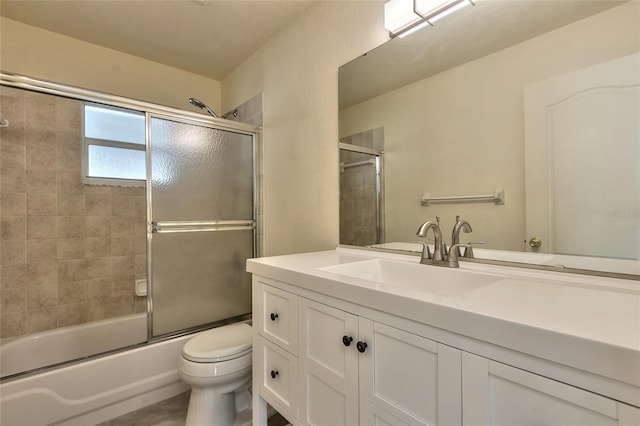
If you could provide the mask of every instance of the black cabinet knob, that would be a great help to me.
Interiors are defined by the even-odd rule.
[[[350,346],[350,345],[353,340],[354,339],[350,336],[345,335],[345,336],[342,337],[342,341],[345,347],[346,346]]]
[[[280,373],[276,370],[271,370],[270,374],[272,379],[275,379],[279,374]]]
[[[368,346],[366,342],[358,341],[356,345],[357,349],[360,353],[364,353],[367,347]]]
[[[274,321],[278,318],[278,314],[276,313],[271,313],[270,316],[271,320]]]

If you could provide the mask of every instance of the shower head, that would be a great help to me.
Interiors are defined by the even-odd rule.
[[[233,116],[234,118],[238,116],[238,110],[236,109],[233,110],[228,112],[222,115],[223,120],[224,119],[228,119],[229,116]]]
[[[206,111],[209,114],[215,118],[218,117],[216,113],[212,110],[205,104],[199,100],[195,98],[189,98],[189,103],[201,109]]]

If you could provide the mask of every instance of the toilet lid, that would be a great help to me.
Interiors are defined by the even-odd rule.
[[[187,359],[196,362],[218,362],[236,358],[245,354],[251,352],[252,342],[252,327],[246,323],[242,323],[215,328],[204,332],[189,340],[184,346],[182,350],[182,355]]]

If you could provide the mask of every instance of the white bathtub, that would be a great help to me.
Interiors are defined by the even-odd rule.
[[[90,360],[29,376],[8,381],[0,384],[0,425],[5,426],[57,425],[76,426],[85,426],[97,424],[188,390],[188,386],[180,380],[176,370],[177,360],[183,345],[190,335]],[[134,343],[146,340],[146,316],[142,314],[127,318],[68,328],[43,333],[7,343],[2,349],[2,365],[11,371],[67,360],[70,354],[62,354],[64,348],[74,350],[72,357],[108,350],[114,346],[104,346],[106,340],[116,337],[131,338]],[[145,322],[140,328],[134,325],[141,320]]]
[[[147,338],[147,318],[146,313],[142,313],[66,327],[32,334],[0,344],[0,376],[4,377],[50,365],[56,364],[70,360],[79,359],[92,355],[145,342]]]

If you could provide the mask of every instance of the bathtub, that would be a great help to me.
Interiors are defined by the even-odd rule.
[[[4,426],[58,425],[73,426],[85,426],[97,424],[142,407],[168,398],[188,390],[188,386],[180,380],[176,368],[177,360],[183,345],[192,335],[188,335],[100,357],[0,383],[0,424]],[[129,342],[133,344],[146,340],[146,315],[142,314],[46,332],[12,341],[3,345],[1,354],[3,373],[33,368],[112,349],[112,344],[106,345],[105,340],[120,337]],[[65,354],[63,347],[72,351]]]
[[[147,318],[146,313],[142,313],[82,324],[32,334],[0,344],[0,376],[6,377],[14,374],[89,356],[145,342],[147,338]]]

